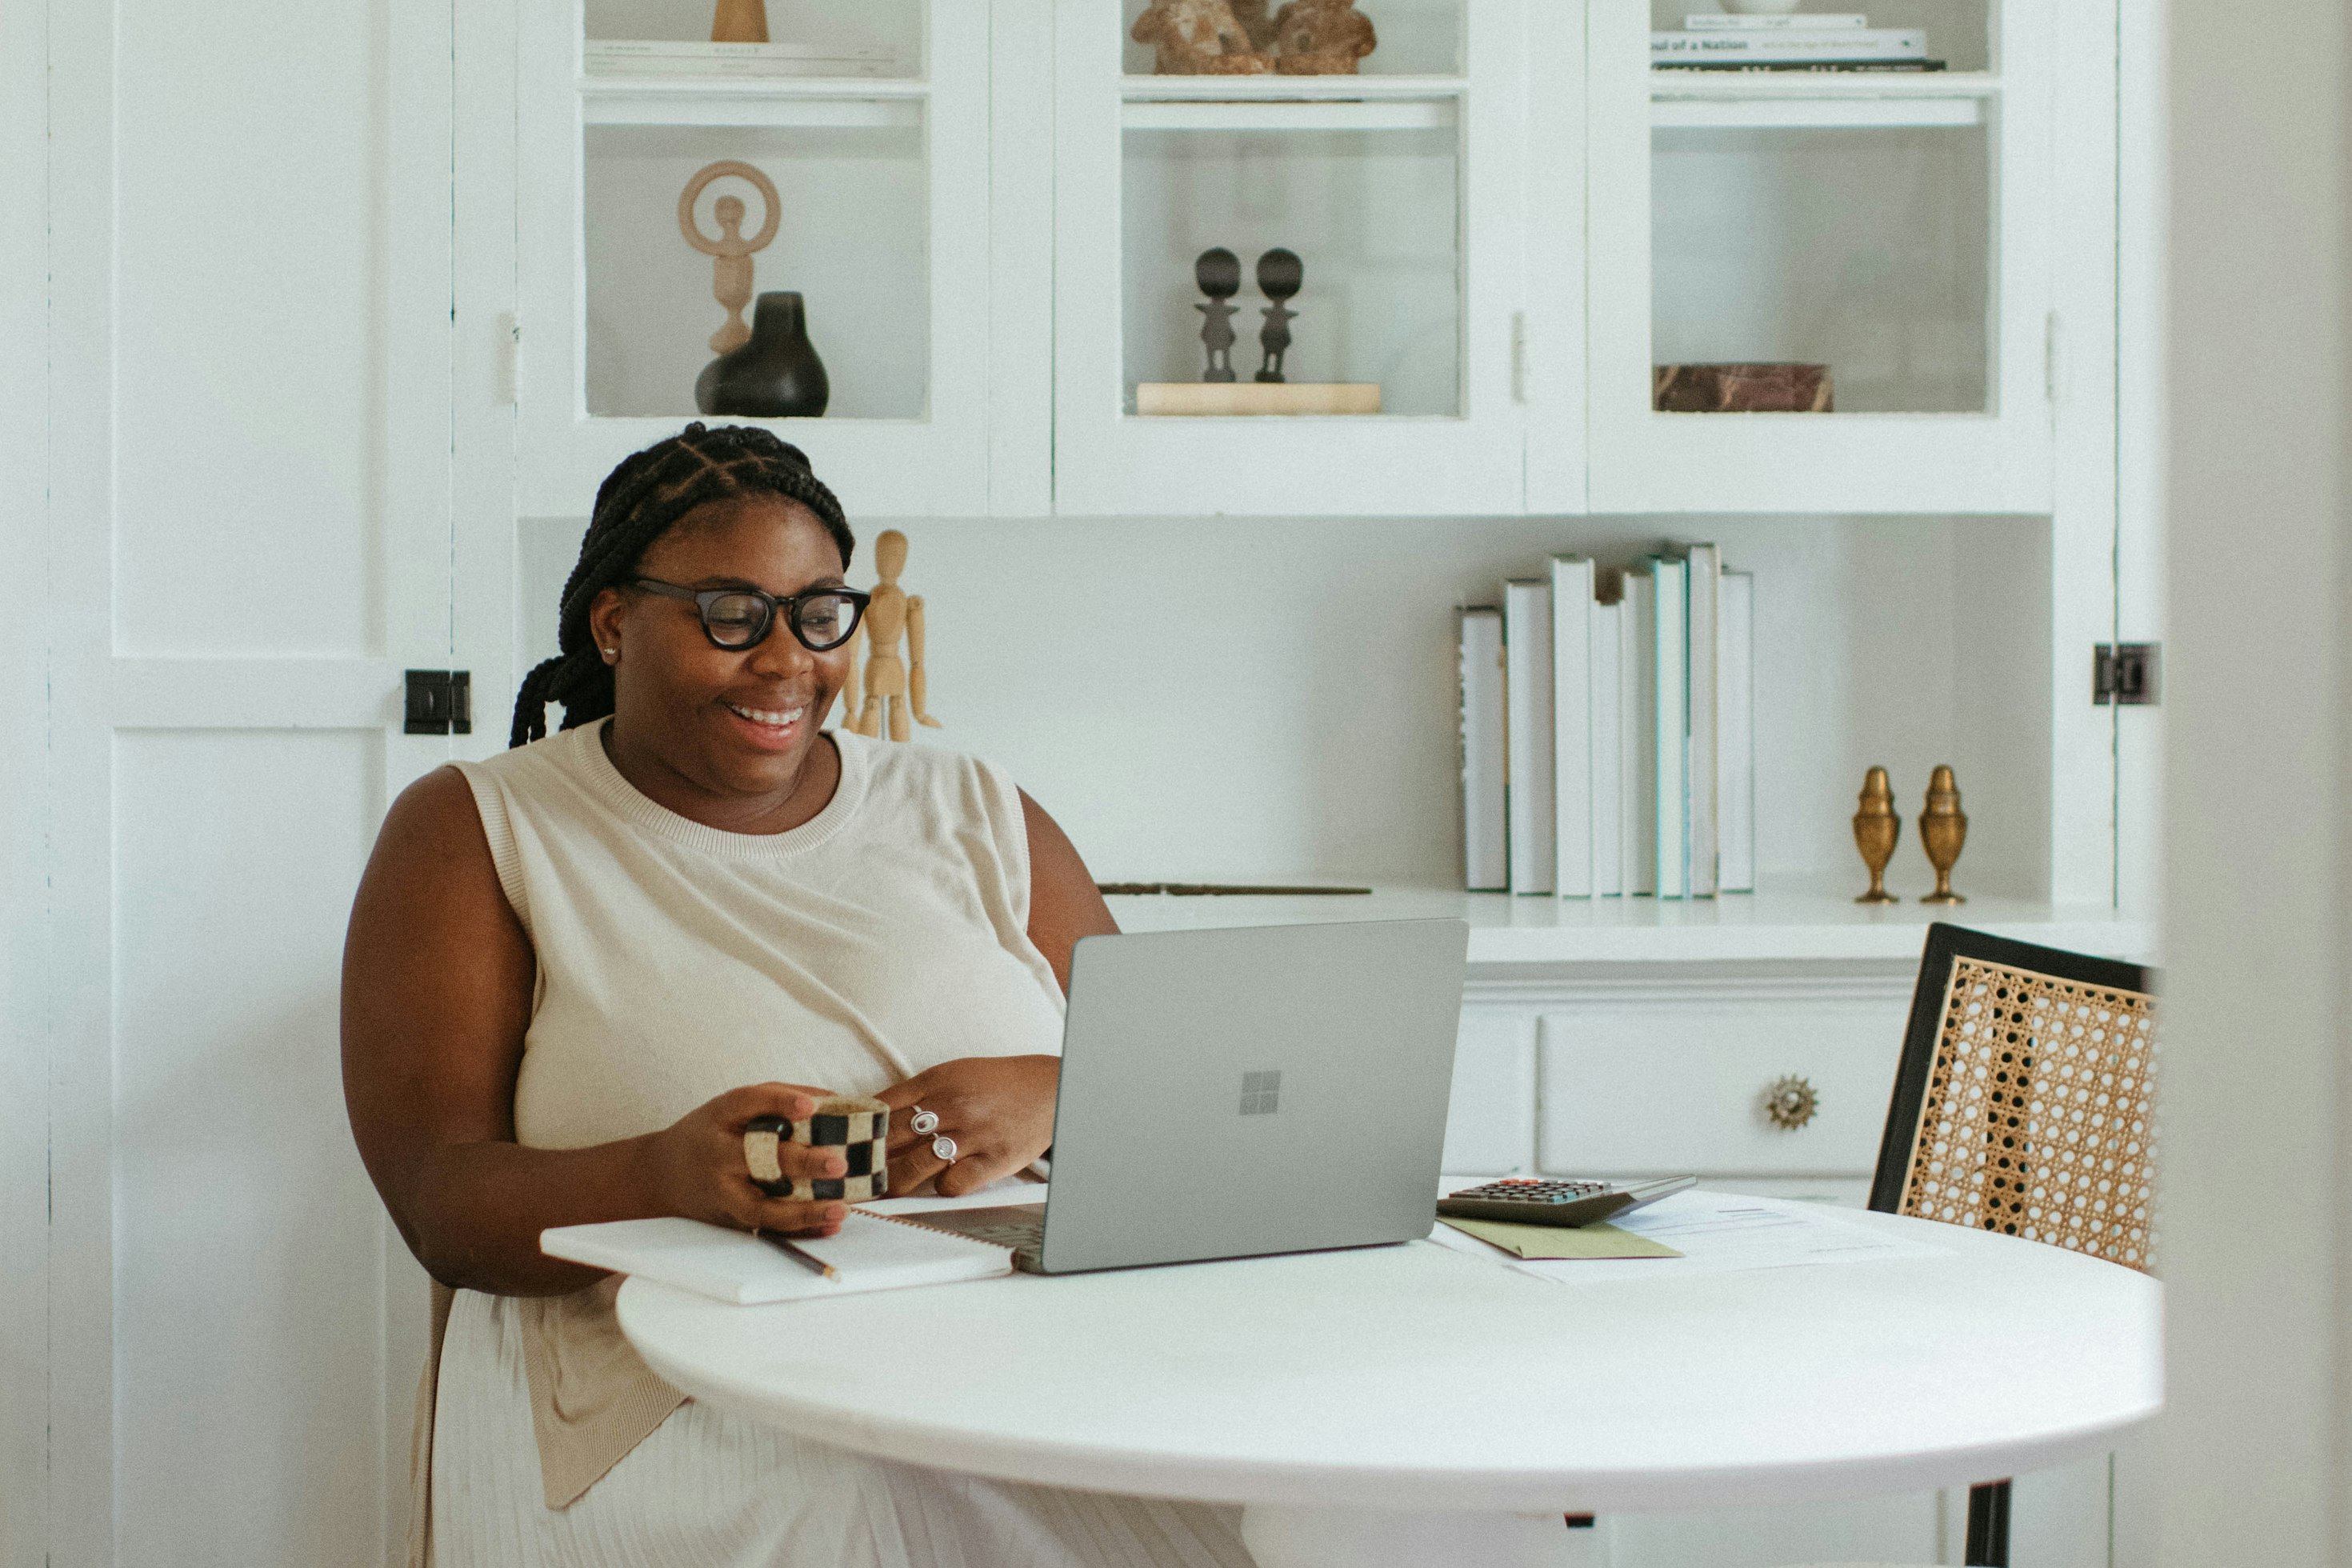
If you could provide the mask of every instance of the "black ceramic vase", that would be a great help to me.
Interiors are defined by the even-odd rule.
[[[767,292],[758,296],[751,339],[738,349],[714,359],[697,378],[695,402],[704,415],[767,417],[814,416],[824,415],[830,396],[825,369],[806,335],[803,296],[796,292]]]

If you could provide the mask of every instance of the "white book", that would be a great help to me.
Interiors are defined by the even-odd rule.
[[[992,1278],[1013,1272],[1011,1249],[916,1226],[852,1209],[835,1237],[796,1240],[795,1245],[835,1268],[836,1278],[828,1279],[752,1234],[683,1218],[653,1218],[549,1228],[541,1234],[541,1249],[548,1256],[652,1279],[726,1301],[745,1305]]]
[[[1927,35],[1920,29],[1854,29],[1819,32],[1654,32],[1652,36],[1653,63],[1725,61],[1762,64],[1825,60],[1869,60],[1926,58]]]
[[[1551,595],[1548,581],[1529,579],[1506,583],[1504,612],[1507,818],[1510,893],[1517,895],[1551,892],[1556,868]]]
[[[1686,562],[1678,557],[1651,557],[1651,574],[1655,585],[1652,623],[1656,700],[1654,736],[1655,893],[1661,900],[1688,897],[1688,794],[1686,786],[1688,726]]]
[[[1554,825],[1555,866],[1552,889],[1559,897],[1590,897],[1598,892],[1593,837],[1594,806],[1594,729],[1592,632],[1596,581],[1594,563],[1578,555],[1557,555],[1550,563],[1550,594]]]
[[[1589,822],[1592,848],[1594,896],[1618,897],[1626,891],[1623,868],[1622,716],[1622,636],[1624,605],[1621,603],[1594,605],[1591,637],[1592,766],[1591,806]]]
[[[1655,735],[1657,717],[1655,645],[1655,583],[1648,572],[1626,573],[1620,617],[1622,701],[1621,714],[1621,831],[1626,894],[1653,896],[1656,890],[1656,841]]]
[[[1719,579],[1717,629],[1717,749],[1718,884],[1723,892],[1753,892],[1756,885],[1753,681],[1754,578],[1746,572],[1724,571]]]
[[[1717,741],[1717,621],[1720,552],[1714,544],[1694,544],[1686,548],[1687,728],[1686,769],[1688,853],[1686,862],[1689,897],[1713,898],[1718,889]]]
[[[1464,863],[1466,891],[1503,890],[1507,887],[1503,643],[1501,612],[1494,606],[1474,606],[1459,611]]]
[[[1799,13],[1778,15],[1758,15],[1717,13],[1696,13],[1685,16],[1685,31],[1753,32],[1812,31],[1860,29],[1867,27],[1867,16],[1863,14]]]

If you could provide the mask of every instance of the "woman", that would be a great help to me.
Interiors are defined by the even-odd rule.
[[[751,1182],[740,1135],[753,1116],[802,1117],[822,1093],[877,1093],[894,1107],[891,1188],[962,1193],[1026,1170],[1050,1141],[1063,985],[1076,939],[1116,928],[1075,850],[1047,815],[976,759],[818,729],[844,684],[862,596],[845,585],[854,541],[838,503],[797,451],[762,430],[696,426],[625,460],[604,483],[562,605],[562,652],[523,683],[510,752],[421,778],[390,811],[356,899],[344,967],[343,1059],[350,1118],[376,1188],[436,1286],[435,1352],[420,1391],[413,1561],[498,1565],[1047,1563],[1246,1564],[1233,1511],[992,1483],[856,1456],[688,1402],[638,1360],[616,1330],[614,1278],[541,1256],[535,1238],[547,1226],[664,1215],[813,1237],[838,1228],[842,1204],[768,1199]],[[839,1175],[838,1151],[782,1150],[789,1174]],[[916,1105],[938,1116],[951,1160],[905,1125]],[[544,740],[547,700],[564,703],[563,731]]]

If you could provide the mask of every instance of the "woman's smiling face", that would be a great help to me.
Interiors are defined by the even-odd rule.
[[[851,645],[814,653],[802,645],[780,614],[761,643],[740,650],[713,646],[692,603],[631,589],[606,589],[590,611],[590,628],[600,650],[617,650],[612,746],[627,753],[629,773],[650,765],[731,816],[780,811],[807,777],[819,731],[850,673]],[[813,512],[776,495],[763,493],[708,503],[685,515],[647,549],[633,574],[695,589],[750,586],[779,598],[844,584],[845,563],[834,538]]]

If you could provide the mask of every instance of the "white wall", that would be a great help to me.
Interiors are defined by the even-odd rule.
[[[2163,1267],[2170,1294],[2165,1562],[2173,1568],[2244,1563],[2280,1568],[2342,1562],[2352,1542],[2346,1510],[2347,1385],[2346,860],[2346,442],[2352,408],[2346,338],[2352,237],[2347,237],[2346,104],[2352,101],[2352,36],[2341,0],[2292,0],[2259,6],[2182,0],[2173,7],[2170,217],[2170,637]]]
[[[1667,538],[1720,541],[1727,564],[1758,574],[1759,805],[1764,875],[1839,882],[1861,876],[1848,824],[1866,766],[1887,763],[1906,815],[1915,816],[1934,764],[1954,763],[1972,821],[1958,886],[2030,897],[2047,884],[2048,525],[2042,520],[1716,518],[1691,520],[1240,520],[899,522],[912,544],[907,586],[929,601],[931,708],[948,727],[930,738],[998,760],[1065,823],[1098,877],[1124,880],[1328,879],[1458,886],[1458,770],[1454,605],[1497,602],[1503,578],[1540,574],[1550,552],[1576,549],[1622,564]],[[549,519],[521,526],[523,640],[530,658],[553,651],[555,603],[578,546],[579,522]],[[1892,885],[1924,892],[1933,877],[1906,831]],[[860,521],[862,583],[877,522]]]

